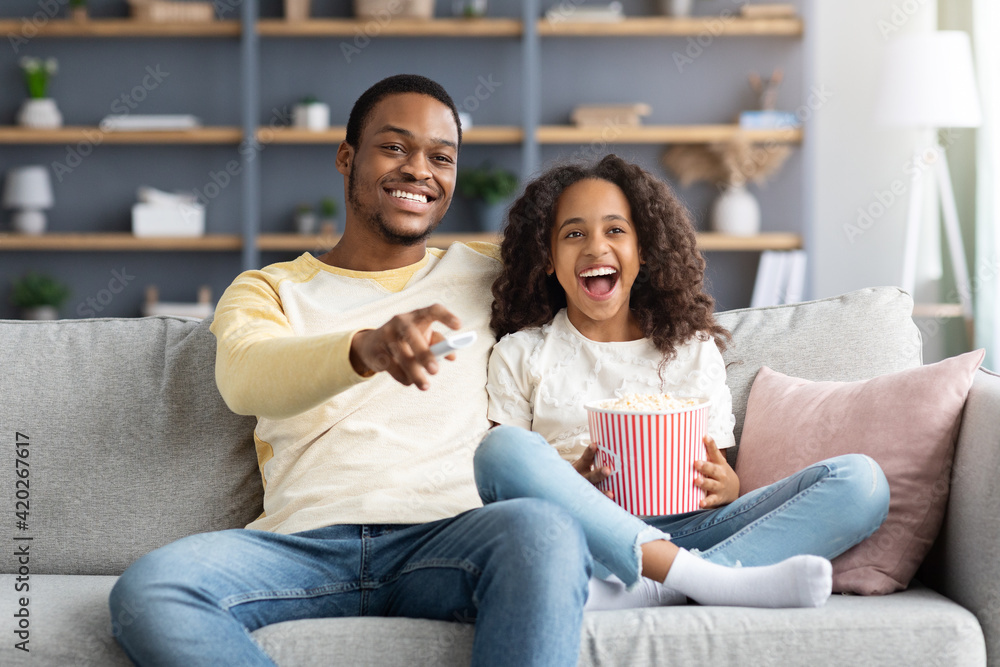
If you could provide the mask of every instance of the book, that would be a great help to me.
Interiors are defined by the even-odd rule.
[[[580,105],[574,108],[571,114],[571,120],[577,127],[588,126],[602,126],[609,122],[616,125],[636,126],[641,125],[641,118],[650,114],[652,110],[648,104],[641,103],[633,104],[609,105]]]
[[[108,115],[100,121],[100,128],[104,131],[164,131],[190,129],[201,127],[201,121],[193,115],[177,114],[123,114],[121,115]]]
[[[797,128],[801,126],[801,123],[794,112],[767,110],[742,111],[739,116],[739,125],[741,129],[776,129]]]
[[[622,2],[611,2],[606,4],[582,4],[574,6],[570,3],[561,3],[548,10],[545,15],[547,20],[552,23],[556,23],[565,21],[572,22],[615,22],[625,20]]]
[[[802,249],[792,251],[763,251],[761,255],[751,300],[751,307],[760,307],[796,303],[802,300],[805,288],[807,255]]]
[[[741,7],[740,12],[741,16],[745,18],[788,18],[796,16],[796,8],[794,4],[776,3],[768,4],[745,4]]]

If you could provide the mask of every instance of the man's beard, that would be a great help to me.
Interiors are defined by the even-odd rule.
[[[357,196],[355,175],[355,171],[353,168],[349,173],[347,198],[348,204],[353,207],[358,216],[359,220],[369,228],[373,230],[385,241],[392,244],[404,246],[414,246],[422,243],[428,239],[441,221],[437,220],[424,232],[416,234],[405,234],[397,232],[391,229],[381,211],[375,211],[363,206]]]

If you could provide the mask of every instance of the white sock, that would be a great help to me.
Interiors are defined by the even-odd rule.
[[[627,591],[624,583],[613,574],[607,579],[592,577],[589,581],[589,594],[584,611],[614,610],[682,604],[686,604],[686,596],[664,585],[644,577],[632,591]]]
[[[680,549],[664,581],[665,585],[704,605],[742,606],[776,608],[783,607],[819,607],[829,598],[832,586],[832,566],[826,558],[810,555],[795,556],[770,566],[732,568],[712,563],[694,555],[684,549]]]

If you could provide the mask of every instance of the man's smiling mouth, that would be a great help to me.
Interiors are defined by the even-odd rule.
[[[398,189],[386,189],[386,192],[391,196],[397,198],[426,204],[431,201],[434,201],[435,197],[430,197],[424,194],[410,192]]]

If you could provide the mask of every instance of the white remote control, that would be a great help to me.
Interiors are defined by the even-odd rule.
[[[448,336],[443,340],[431,346],[430,351],[436,356],[440,357],[449,354],[454,351],[468,347],[476,341],[477,335],[475,331],[468,331]]]

